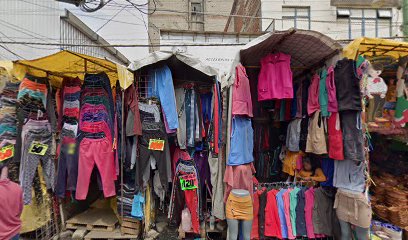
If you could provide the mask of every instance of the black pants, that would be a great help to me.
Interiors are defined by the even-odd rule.
[[[140,156],[139,161],[136,162],[136,178],[138,183],[143,187],[143,175],[146,171],[150,171],[150,156],[153,156],[156,161],[156,167],[159,172],[160,176],[160,181],[164,189],[167,189],[167,172],[166,155],[164,150],[168,142],[167,136],[164,130],[163,124],[159,123],[148,123],[144,122],[143,125],[142,135],[139,139],[139,150]],[[151,139],[157,139],[164,140],[165,144],[163,151],[149,149],[149,143]]]

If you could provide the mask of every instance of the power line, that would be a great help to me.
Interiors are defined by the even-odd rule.
[[[21,59],[25,59],[25,58],[12,51],[6,47],[0,44],[0,47],[4,49],[10,53]]]

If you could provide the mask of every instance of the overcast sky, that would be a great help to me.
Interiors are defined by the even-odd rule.
[[[61,3],[59,7],[68,9],[72,12],[93,30],[96,31],[101,28],[97,33],[111,44],[148,44],[147,28],[147,15],[143,14],[133,7],[128,7],[124,8],[123,6],[129,4],[124,0],[115,0],[110,3],[110,6],[106,6],[96,12],[92,13],[83,12],[78,8],[73,5]],[[148,48],[117,48],[130,60],[136,60],[145,57],[148,53]],[[140,4],[148,2],[146,0],[132,0],[132,2]],[[113,17],[112,21],[108,20]],[[145,27],[144,20],[146,24]]]

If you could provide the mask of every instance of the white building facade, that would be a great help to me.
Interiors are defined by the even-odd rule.
[[[338,40],[343,40],[354,39],[362,36],[371,37],[387,38],[399,36],[402,36],[402,25],[403,17],[401,7],[401,1],[397,0],[299,0],[262,0],[262,17],[273,18],[276,20],[262,19],[262,28],[264,31],[279,30],[285,30],[291,28],[305,29],[318,31],[331,37]]]
[[[115,62],[127,65],[130,61],[113,47],[105,47],[110,44],[92,30],[71,12],[60,7],[60,3],[54,0],[0,0],[0,60],[34,59],[52,54],[61,50],[71,50],[80,53],[102,58],[106,58]],[[42,46],[23,43],[49,43],[53,45]],[[69,44],[84,45],[95,45],[95,47],[75,46]],[[17,42],[20,44],[8,44],[3,42]]]

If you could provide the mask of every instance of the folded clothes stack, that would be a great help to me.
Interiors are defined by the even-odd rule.
[[[123,196],[120,195],[122,194],[118,194],[117,199],[117,207],[118,213],[119,215],[123,215],[123,217],[134,218],[141,220],[143,220],[144,214],[144,198],[141,193],[135,194],[134,195],[135,190],[127,187],[129,186],[124,185],[123,192]],[[123,208],[123,213],[122,211]]]
[[[12,144],[14,146],[17,135],[16,121],[16,110],[17,96],[19,85],[18,83],[7,82],[1,94],[0,101],[0,147]]]

